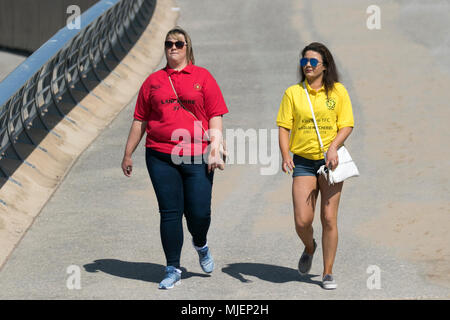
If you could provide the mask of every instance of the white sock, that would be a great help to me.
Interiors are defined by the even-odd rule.
[[[198,251],[202,249],[203,249],[208,246],[208,243],[207,243],[202,247],[198,247],[194,245],[194,242],[193,244],[194,248]]]

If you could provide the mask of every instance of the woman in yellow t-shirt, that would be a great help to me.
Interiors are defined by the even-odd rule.
[[[282,170],[287,173],[293,172],[293,183],[292,190],[296,232],[305,246],[299,261],[298,268],[301,275],[307,274],[311,268],[313,255],[317,246],[313,233],[312,226],[317,197],[320,191],[321,197],[321,208],[323,263],[324,267],[322,280],[323,288],[334,290],[337,286],[332,270],[336,254],[338,240],[337,217],[339,203],[343,182],[329,186],[324,177],[317,174],[317,170],[324,164],[332,170],[337,166],[339,161],[337,153],[338,147],[342,145],[352,131],[354,124],[351,102],[345,87],[338,80],[338,72],[331,53],[323,44],[315,42],[302,49],[300,63],[301,83],[292,86],[287,89],[283,96],[277,118],[277,124],[279,128],[279,143],[282,156]],[[307,97],[303,87],[303,81],[308,91],[326,154],[326,162],[320,146]],[[292,158],[290,152],[294,153]]]

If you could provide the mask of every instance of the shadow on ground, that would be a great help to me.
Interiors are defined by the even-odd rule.
[[[165,266],[158,264],[143,262],[131,262],[112,259],[99,259],[101,260],[96,260],[92,263],[83,266],[87,272],[94,273],[100,271],[115,276],[149,282],[159,283],[163,279],[165,271]],[[182,266],[182,279],[187,279],[193,277],[210,277],[210,275],[189,272],[184,268]]]
[[[234,264],[230,264],[226,267],[222,268],[222,272],[223,272],[245,283],[252,281],[243,277],[246,275],[256,277],[262,280],[274,283],[284,283],[292,281],[298,282],[298,281],[317,285],[321,286],[321,282],[313,280],[311,279],[320,275],[309,274],[301,277],[297,270],[285,267],[265,264],[257,263],[236,263]]]
[[[222,268],[222,272],[223,272],[243,282],[253,282],[250,280],[245,278],[244,275],[256,277],[262,280],[277,283],[284,283],[292,281],[298,281],[318,285],[323,284],[319,281],[312,280],[312,278],[320,276],[316,274],[309,274],[305,276],[301,276],[296,269],[289,268],[260,263],[234,263]]]

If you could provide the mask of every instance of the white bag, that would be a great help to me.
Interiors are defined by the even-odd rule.
[[[332,184],[341,182],[351,177],[359,176],[359,172],[357,167],[345,146],[342,146],[337,150],[339,162],[337,167],[333,170],[329,170],[325,165],[322,165],[316,173],[321,174],[328,180],[328,184]]]
[[[327,179],[329,185],[332,184],[341,182],[351,177],[359,176],[359,172],[357,167],[350,155],[348,151],[344,145],[343,145],[337,149],[338,157],[338,166],[333,170],[328,169],[326,165],[322,165],[316,173],[321,174]],[[308,101],[310,106],[313,119],[318,137],[321,149],[324,154],[325,162],[326,160],[326,152],[324,152],[324,149],[320,134],[315,117],[312,105],[307,88],[303,82],[303,87],[306,93]]]

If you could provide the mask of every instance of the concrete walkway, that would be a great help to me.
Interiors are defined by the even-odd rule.
[[[11,53],[7,51],[0,51],[0,81],[1,81],[21,63],[26,60],[26,57],[18,54]]]

